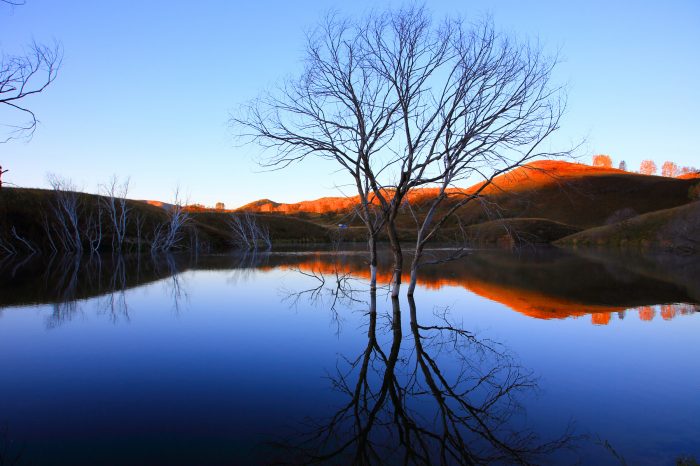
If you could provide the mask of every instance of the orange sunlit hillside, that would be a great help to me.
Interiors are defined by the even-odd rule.
[[[482,193],[487,194],[493,194],[505,191],[529,190],[559,183],[566,179],[613,174],[624,174],[625,172],[617,169],[559,161],[544,160],[531,163],[513,170],[497,177],[493,181]],[[331,212],[341,212],[350,210],[359,203],[359,197],[328,197],[295,203],[278,203],[265,198],[242,206],[237,210],[257,212],[275,212],[289,214],[303,212],[321,214]],[[425,188],[412,191],[408,197],[408,201],[413,204],[420,203],[431,198],[437,194],[438,188]],[[479,189],[484,183],[480,182],[468,188],[462,189],[452,188],[450,193],[472,193]]]
[[[548,294],[544,292],[521,288],[488,281],[475,276],[458,276],[441,277],[422,274],[417,282],[422,287],[435,290],[446,286],[461,287],[490,300],[501,303],[515,311],[529,317],[540,319],[560,319],[590,315],[593,325],[606,325],[610,323],[614,313],[623,314],[627,307],[603,305],[587,303]],[[288,267],[310,273],[330,275],[339,274],[348,274],[361,279],[369,279],[369,271],[367,267],[357,262],[345,262],[333,260],[326,255],[315,255]],[[663,305],[661,309],[662,316],[667,320],[683,313],[677,305]],[[656,313],[655,306],[643,306],[639,308],[640,320],[651,320]],[[387,270],[377,272],[377,282],[383,285],[390,284],[392,274]],[[410,279],[407,274],[402,277],[404,283]],[[693,306],[687,305],[689,309]]]

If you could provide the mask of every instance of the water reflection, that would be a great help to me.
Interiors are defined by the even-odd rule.
[[[432,318],[418,312],[415,300],[407,297],[408,318],[403,317],[399,299],[390,299],[391,312],[383,316],[377,309],[377,293],[369,291],[365,348],[356,356],[340,355],[335,373],[328,376],[331,386],[345,398],[333,414],[324,419],[307,420],[307,429],[282,445],[291,452],[292,463],[375,464],[534,464],[571,445],[574,439],[567,428],[555,440],[543,441],[520,421],[524,418],[520,396],[537,388],[536,377],[520,365],[503,345],[495,341],[481,338],[451,320],[448,308],[433,312]]]
[[[478,295],[500,303],[521,314],[538,319],[557,319],[590,315],[593,325],[607,325],[614,319],[622,320],[628,312],[637,312],[640,319],[647,321],[658,315],[667,320],[697,312],[700,301],[700,283],[695,279],[700,273],[700,263],[689,258],[599,255],[589,252],[584,256],[548,249],[514,253],[500,251],[476,251],[460,260],[422,268],[418,283],[422,287],[435,290],[447,286],[464,288]],[[290,304],[303,295],[327,300],[334,309],[338,301],[354,300],[352,295],[343,295],[347,282],[369,279],[369,268],[362,253],[337,253],[316,251],[291,253],[259,253],[197,257],[168,255],[159,257],[119,256],[82,258],[73,256],[43,260],[37,257],[14,263],[6,261],[0,265],[0,307],[45,303],[54,304],[54,314],[49,325],[58,325],[80,314],[77,301],[96,296],[103,296],[105,314],[115,322],[130,319],[125,294],[129,288],[167,279],[174,311],[179,313],[188,296],[181,282],[182,272],[192,269],[211,270],[230,270],[230,284],[251,280],[258,272],[281,268],[317,277],[317,286],[307,290],[284,291]],[[389,284],[392,271],[380,266],[391,262],[381,261],[377,276],[379,284]],[[325,279],[336,281],[332,291],[325,286]]]
[[[566,425],[571,417],[579,422],[577,432],[599,434],[635,464],[663,462],[672,453],[694,452],[697,375],[692,355],[698,319],[666,325],[666,320],[698,312],[697,265],[663,258],[640,261],[539,250],[518,255],[489,251],[475,252],[462,260],[424,269],[417,300],[391,301],[380,286],[374,295],[367,285],[369,269],[362,253],[301,252],[206,256],[39,258],[0,265],[0,308],[46,303],[33,312],[20,308],[9,309],[0,324],[0,364],[7,379],[0,392],[0,425],[7,418],[12,435],[26,444],[36,464],[47,464],[49,455],[74,464],[134,463],[132,455],[149,450],[156,459],[170,453],[170,464],[258,464],[268,459],[269,449],[252,451],[246,446],[283,437],[281,457],[285,462],[364,463],[570,463],[566,447],[580,445],[584,464],[599,464],[609,453],[590,454],[590,441],[573,442]],[[626,320],[615,332],[572,322],[543,322],[520,315],[545,319],[583,316],[598,326]],[[638,438],[655,429],[675,438],[671,443],[639,445]],[[521,314],[473,297],[459,287],[504,304]],[[336,332],[330,331],[317,310],[329,310]],[[101,316],[83,326],[82,317],[90,312]],[[87,439],[95,438],[95,450],[81,451]],[[48,332],[37,331],[36,321],[55,329]],[[386,270],[379,270],[380,281],[390,278]],[[450,286],[439,294],[425,291]],[[517,358],[500,341],[519,352]],[[297,422],[310,417],[300,430]]]

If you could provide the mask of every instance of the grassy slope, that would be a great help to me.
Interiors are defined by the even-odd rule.
[[[488,203],[467,205],[460,212],[462,223],[470,226],[468,233],[482,244],[502,243],[505,230],[512,231],[512,237],[536,243],[550,242],[577,231],[610,223],[617,212],[624,211],[640,214],[681,206],[690,202],[689,194],[700,185],[698,178],[679,179],[642,175],[616,170],[558,161],[539,161],[497,177],[484,192],[488,197]],[[347,241],[363,241],[366,236],[362,225],[352,213],[353,198],[324,198],[295,204],[280,204],[264,199],[238,209],[255,213],[261,222],[267,224],[274,242],[327,242],[338,232],[337,224],[345,223],[351,226],[341,233]],[[8,235],[10,226],[15,225],[19,233],[30,238],[40,238],[44,235],[40,225],[41,213],[46,211],[53,193],[45,190],[4,188],[0,193],[0,235]],[[217,250],[229,248],[229,236],[225,213],[213,211],[191,213],[198,236]],[[130,205],[147,219],[144,229],[146,235],[166,219],[163,208],[132,200]],[[415,238],[415,221],[406,208],[398,219],[399,234],[404,241]],[[414,211],[419,215],[435,193],[435,189],[423,189],[411,194],[409,198]],[[445,242],[461,236],[455,220],[446,224],[437,239]],[[98,196],[82,195],[87,205],[96,205]],[[474,192],[479,184],[461,191],[454,190],[453,194]]]
[[[47,214],[50,219],[52,206],[55,202],[55,193],[51,190],[16,188],[3,188],[0,192],[0,238],[10,238],[12,226],[19,235],[29,240],[43,250],[50,250],[41,219]],[[269,228],[273,242],[327,242],[329,237],[329,228],[306,220],[287,216],[273,215],[257,215],[258,221]],[[222,250],[230,248],[230,234],[226,222],[228,214],[212,212],[190,213],[191,221],[185,235],[192,235],[195,228],[199,240],[207,243],[214,250]],[[136,232],[135,221],[136,215],[141,215],[144,219],[142,239],[146,241],[152,234],[157,225],[164,223],[167,219],[166,210],[140,201],[130,201],[127,202],[131,210],[129,214],[132,220],[127,229],[127,243],[135,242]],[[100,196],[80,193],[79,197],[84,218],[96,211]],[[107,218],[103,217],[104,232],[103,247],[109,247],[110,239]]]
[[[699,180],[668,178],[636,174],[613,169],[606,169],[562,162],[545,161],[534,163],[495,180],[494,185],[488,191],[490,198],[497,206],[498,213],[504,218],[543,218],[581,228],[587,228],[603,225],[614,213],[623,209],[632,209],[638,214],[679,206],[689,202],[689,191]],[[461,216],[469,223],[478,223],[488,218],[478,205],[466,207]]]
[[[50,250],[50,246],[44,229],[42,225],[44,218],[53,219],[52,211],[56,203],[55,193],[51,190],[19,188],[3,188],[0,192],[0,238],[6,239],[11,237],[11,230],[14,226],[17,233],[44,251]],[[166,214],[162,209],[134,201],[128,201],[133,216],[140,215],[144,218],[143,231],[153,231],[156,225],[166,220]],[[80,206],[84,218],[95,213],[101,197],[89,194],[77,193]],[[107,245],[111,241],[109,235],[105,233],[103,245]],[[135,234],[135,228],[132,224],[129,233],[133,238]],[[103,217],[103,225],[107,223],[107,218]]]
[[[700,200],[681,206],[657,211],[638,216],[627,220],[608,225],[588,229],[560,239],[555,244],[563,246],[599,246],[637,249],[664,250],[683,253],[700,253]]]
[[[516,218],[490,221],[471,226],[466,229],[467,236],[472,244],[484,246],[494,245],[505,246],[513,246],[521,244],[545,244],[580,231],[580,229],[562,223],[540,218]]]
[[[330,229],[323,225],[311,221],[290,216],[271,214],[256,214],[257,222],[269,228],[271,240],[276,243],[320,243],[329,241]],[[193,219],[200,229],[215,234],[226,242],[229,240],[228,214],[215,212],[191,213]]]
[[[552,221],[558,227],[550,229],[537,241],[558,239],[551,233],[558,232],[569,234],[573,231],[599,226],[611,221],[617,212],[624,210],[639,214],[680,206],[690,202],[689,192],[700,182],[697,178],[669,178],[636,174],[618,170],[558,161],[538,161],[498,177],[484,192],[488,197],[488,202],[481,204],[473,203],[464,207],[460,212],[462,223],[468,225],[483,224],[483,230],[498,233],[498,229],[486,223],[496,218],[505,219],[535,219]],[[346,222],[359,227],[359,222],[348,213],[356,198],[334,198],[326,198],[292,204],[283,204],[263,199],[244,206],[240,210],[257,211],[271,211],[296,216],[302,216],[317,222],[329,224]],[[414,235],[415,223],[409,212],[405,210],[397,221],[401,236],[408,240]],[[434,189],[417,190],[409,199],[415,211],[420,213],[434,193]],[[441,239],[448,239],[457,235],[456,222],[450,222],[442,233]],[[534,224],[520,221],[514,224],[527,227],[521,232],[526,235],[532,232]],[[480,185],[475,185],[460,192],[474,192]],[[487,242],[496,242],[498,237],[490,237]]]

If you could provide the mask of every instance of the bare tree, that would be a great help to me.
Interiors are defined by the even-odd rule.
[[[82,200],[76,186],[68,179],[62,178],[53,174],[49,174],[48,180],[54,191],[52,199],[53,202],[51,207],[54,219],[53,228],[53,233],[54,241],[60,245],[63,251],[78,254],[82,253],[83,249],[83,240],[82,231],[80,223],[80,215],[82,207]]]
[[[416,253],[411,266],[412,282],[408,292],[412,295],[425,244],[434,239],[440,228],[465,205],[480,198],[495,177],[538,157],[565,155],[540,148],[557,128],[564,109],[563,89],[550,85],[550,75],[558,60],[545,56],[541,49],[497,33],[489,19],[469,27],[460,19],[447,19],[435,26],[424,8],[410,7],[371,15],[359,21],[342,20],[329,15],[307,42],[306,68],[299,79],[285,83],[274,94],[267,94],[248,105],[246,114],[232,119],[245,128],[244,133],[274,152],[264,163],[280,168],[311,155],[333,160],[349,173],[360,197],[360,214],[368,230],[372,265],[377,263],[373,249],[378,228],[386,228],[393,252],[394,272],[392,296],[398,295],[403,267],[403,254],[395,222],[411,191],[428,186],[437,187],[435,196],[417,217]],[[473,193],[457,188],[466,179],[483,181]],[[375,204],[382,212],[380,224],[372,222],[371,210]]]
[[[103,210],[102,203],[98,202],[95,211],[90,213],[87,220],[86,236],[90,249],[90,255],[98,253],[102,244],[103,234],[103,229],[102,218]]]
[[[128,205],[126,198],[129,187],[129,178],[120,183],[118,178],[115,174],[107,184],[100,186],[100,191],[103,196],[100,200],[103,207],[108,214],[112,229],[112,251],[121,253],[123,244],[127,233],[128,218],[128,213],[131,209]]]
[[[275,91],[264,94],[244,107],[238,115],[232,116],[231,122],[241,127],[242,134],[274,152],[262,162],[268,167],[281,168],[312,155],[338,163],[350,176],[360,199],[358,214],[367,228],[372,276],[376,276],[376,239],[380,226],[372,212],[372,191],[363,166],[363,160],[381,152],[392,139],[396,130],[398,103],[392,98],[390,84],[372,68],[366,48],[365,26],[329,14],[320,26],[307,37],[305,67],[300,77],[286,81]]]
[[[62,60],[62,50],[60,44],[55,43],[50,46],[43,45],[33,42],[25,53],[21,55],[9,55],[0,51],[0,105],[18,113],[26,118],[22,123],[1,123],[9,130],[0,142],[6,142],[12,138],[23,137],[31,137],[35,131],[38,121],[34,112],[25,104],[26,98],[42,92],[56,79]],[[0,0],[0,3],[8,4],[13,7],[25,4],[24,0]]]
[[[1,165],[0,167],[0,190],[2,187],[2,175],[10,170],[7,169],[3,170]]]
[[[145,220],[145,217],[141,211],[137,212],[136,211],[135,220],[136,239],[137,245],[137,252],[140,253],[141,251],[142,233]]]
[[[178,247],[183,237],[183,229],[191,220],[189,213],[185,209],[185,203],[181,200],[178,187],[175,191],[173,204],[167,211],[168,218],[166,222],[157,226],[154,232],[151,244],[151,252],[154,253],[170,251]]]
[[[268,251],[272,246],[268,225],[257,222],[257,217],[248,212],[244,213],[234,213],[230,215],[228,222],[232,237],[232,242],[237,248],[245,250],[257,250],[263,245]]]
[[[28,97],[43,91],[56,79],[63,55],[60,47],[57,43],[51,47],[33,43],[26,55],[18,56],[11,56],[1,55],[0,60],[0,104],[18,112],[27,118],[24,122],[12,124],[3,123],[10,130],[0,142],[6,142],[11,139],[19,137],[31,137],[35,131],[38,121],[35,113],[23,102]]]
[[[369,160],[366,168],[387,219],[389,238],[395,253],[394,296],[398,295],[402,269],[400,247],[394,225],[400,209],[410,191],[426,185],[438,186],[438,192],[429,202],[417,222],[417,234],[408,295],[413,294],[424,248],[446,222],[468,203],[479,200],[496,177],[537,157],[566,155],[562,152],[550,152],[540,148],[550,135],[558,129],[564,106],[561,87],[550,87],[550,77],[557,59],[545,57],[540,49],[497,34],[489,20],[467,29],[461,21],[450,21],[435,29],[422,9],[407,9],[391,15],[374,29],[374,46],[381,69],[394,88],[401,110],[401,151],[394,160],[399,169],[393,177],[386,177],[383,183],[377,174],[384,167],[372,168]],[[458,188],[457,182],[475,178],[484,180],[473,192],[467,192]]]

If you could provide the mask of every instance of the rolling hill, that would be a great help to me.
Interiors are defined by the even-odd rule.
[[[532,218],[545,219],[579,228],[587,228],[604,224],[613,214],[624,209],[640,214],[685,204],[690,201],[687,193],[699,180],[692,178],[682,179],[643,175],[615,169],[597,167],[560,161],[538,161],[518,168],[495,178],[483,192],[489,202],[465,206],[460,215],[466,224],[475,224],[499,218]],[[287,204],[264,199],[239,207],[238,211],[259,212],[273,212],[287,214],[344,214],[350,212],[360,199],[356,197],[326,197],[314,200]],[[408,201],[419,210],[438,192],[435,188],[417,189],[409,195]],[[480,187],[480,183],[468,188],[451,190],[452,194],[473,193]]]
[[[611,233],[620,229],[611,226],[623,222],[639,226],[629,234],[638,235],[636,239],[626,238],[626,244],[650,244],[649,235],[656,235],[657,242],[669,237],[671,228],[686,228],[690,217],[681,214],[687,210],[679,209],[700,197],[700,177],[666,178],[560,161],[538,161],[513,170],[496,178],[482,192],[483,198],[459,209],[459,219],[451,217],[435,240],[446,241],[462,240],[464,232],[472,244],[484,246],[502,245],[511,246],[518,243],[550,243],[565,237],[576,239],[575,244],[606,244],[622,240]],[[325,197],[319,199],[287,204],[262,199],[236,209],[237,213],[249,213],[268,231],[274,243],[328,243],[341,237],[347,241],[364,241],[366,235],[361,222],[353,213],[358,197]],[[12,231],[45,249],[48,245],[44,225],[56,204],[56,191],[19,188],[4,188],[0,193],[0,241],[19,243]],[[194,206],[187,210],[189,219],[182,243],[207,250],[224,250],[231,247],[230,212]],[[127,228],[127,244],[147,242],[172,211],[172,205],[156,201],[138,201],[128,200],[133,217]],[[416,189],[409,194],[397,220],[400,239],[408,241],[415,238],[415,215],[420,217],[437,192],[436,188]],[[97,215],[100,196],[77,192],[82,214],[80,227],[87,231]],[[464,188],[452,188],[440,211],[445,212],[461,195],[476,192],[482,184]],[[656,232],[657,219],[665,219],[666,227]],[[105,243],[111,241],[109,224],[105,226]],[[653,212],[665,212],[656,216],[644,217]],[[573,241],[561,241],[562,245],[572,245]],[[337,228],[341,222],[348,228]],[[600,227],[602,231],[587,231]],[[136,215],[141,222],[137,228]]]
[[[624,249],[628,248],[671,252],[685,254],[700,253],[700,200],[684,205],[668,209],[664,209],[648,213],[608,225],[588,229],[559,239],[556,244],[564,246],[584,247],[612,247]]]
[[[693,176],[673,178],[645,175],[613,169],[560,161],[547,160],[534,162],[497,177],[483,190],[484,200],[466,205],[459,212],[461,223],[468,226],[468,236],[480,244],[492,244],[503,243],[504,230],[510,238],[526,238],[528,242],[547,243],[579,231],[616,222],[647,213],[682,206],[692,201],[694,191],[699,191],[700,179]],[[238,211],[257,212],[273,212],[285,215],[307,217],[331,225],[335,222],[347,222],[359,228],[361,223],[350,214],[359,201],[359,197],[326,197],[315,200],[286,204],[264,199],[242,206]],[[414,190],[407,198],[412,210],[405,208],[397,221],[402,240],[414,237],[415,225],[412,213],[420,213],[437,192],[434,187]],[[459,233],[456,220],[447,223],[440,239],[449,240]],[[481,187],[479,183],[468,188],[453,188],[450,193],[456,198],[465,193],[473,193]],[[447,201],[442,211],[450,206],[451,202]]]

